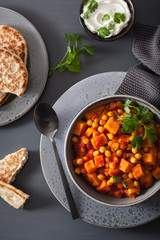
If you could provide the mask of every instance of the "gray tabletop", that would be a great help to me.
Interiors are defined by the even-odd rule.
[[[30,156],[28,161],[22,170],[17,176],[14,185],[32,196],[27,202],[24,209],[16,210],[0,199],[0,240],[24,240],[33,239],[37,240],[80,239],[85,239],[92,238],[93,240],[102,238],[113,239],[155,239],[159,239],[160,233],[160,219],[157,219],[150,223],[139,227],[127,229],[108,229],[95,226],[82,221],[80,219],[73,221],[69,213],[55,198],[50,191],[43,176],[40,164],[39,149],[40,135],[35,127],[33,120],[33,113],[34,107],[24,116],[15,122],[0,128],[0,158],[22,147],[27,147]],[[134,35],[132,30],[123,38],[117,41],[108,43],[98,42],[88,37],[81,27],[78,18],[80,2],[82,2],[78,0],[0,0],[0,6],[9,8],[18,12],[31,21],[40,33],[47,47],[50,62],[50,66],[55,66],[59,61],[65,52],[66,42],[63,35],[65,32],[69,34],[77,32],[83,37],[84,43],[90,45],[95,50],[95,55],[91,57],[89,56],[82,57],[82,70],[80,74],[71,73],[67,71],[60,74],[55,74],[48,81],[43,93],[38,102],[46,102],[53,105],[62,94],[74,84],[89,76],[99,73],[110,71],[126,71],[138,62],[131,52],[131,48]],[[148,24],[159,24],[159,14],[160,4],[159,0],[145,1],[147,0],[133,0],[136,11],[136,21]]]

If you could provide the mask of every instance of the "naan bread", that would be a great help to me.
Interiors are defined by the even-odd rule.
[[[10,95],[9,93],[4,93],[0,92],[0,107],[6,102]]]
[[[8,203],[12,206],[17,209],[23,207],[24,204],[29,197],[29,196],[30,195],[26,194],[20,190],[9,184],[5,183],[1,181],[0,182],[0,196]]]
[[[23,94],[26,89],[28,81],[28,72],[26,67],[21,58],[10,52],[8,50],[0,49],[0,92],[5,93],[11,93],[16,95],[20,97],[22,97]]]
[[[14,153],[8,155],[0,161],[0,181],[2,181],[6,183],[10,183],[14,181],[16,175],[20,170],[26,162],[28,158],[28,150],[27,152],[26,148],[21,148],[21,149],[17,151]]]
[[[16,55],[20,57],[25,64],[26,66],[27,62],[27,45],[25,40],[22,34],[17,30],[7,25],[0,25],[0,47],[10,51],[11,52]]]

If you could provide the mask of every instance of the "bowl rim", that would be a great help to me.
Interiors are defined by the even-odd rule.
[[[109,38],[103,38],[98,35],[96,34],[98,33],[93,33],[89,30],[85,24],[85,22],[83,18],[82,19],[81,15],[83,11],[83,4],[84,0],[83,0],[80,6],[79,16],[79,20],[81,25],[86,33],[91,37],[96,40],[103,42],[109,42],[117,40],[125,36],[129,31],[132,27],[134,23],[135,19],[135,8],[133,3],[132,0],[124,0],[127,4],[131,13],[131,17],[130,21],[129,21],[127,26],[123,29],[122,30],[120,33]]]
[[[155,188],[155,190],[150,192],[147,196],[142,199],[136,200],[136,198],[134,199],[135,201],[130,203],[116,204],[108,203],[100,200],[93,197],[88,193],[81,188],[74,178],[69,168],[68,162],[67,159],[67,147],[68,139],[71,133],[71,130],[73,126],[77,120],[81,115],[83,113],[89,108],[93,106],[95,104],[99,102],[101,102],[105,100],[107,101],[108,100],[111,98],[121,98],[132,99],[141,103],[147,106],[151,109],[153,113],[157,113],[159,116],[159,120],[160,118],[160,110],[158,110],[155,106],[143,99],[129,95],[112,95],[108,96],[105,96],[95,100],[89,103],[78,112],[72,120],[66,133],[66,135],[64,145],[64,154],[65,164],[70,177],[72,181],[79,190],[88,197],[93,200],[101,204],[114,207],[123,207],[132,206],[143,202],[151,197],[157,192],[160,190],[160,180],[156,180],[159,181],[159,185]],[[127,198],[121,198],[125,200]],[[153,186],[150,187],[150,188],[151,189]]]

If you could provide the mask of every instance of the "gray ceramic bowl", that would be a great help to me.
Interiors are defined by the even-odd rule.
[[[73,132],[74,129],[77,121],[83,119],[85,113],[101,105],[110,103],[111,102],[120,101],[125,102],[126,99],[131,99],[135,100],[138,104],[145,106],[151,110],[155,115],[156,120],[160,123],[160,111],[157,109],[152,105],[141,99],[135,97],[124,95],[115,95],[113,96],[105,97],[97,100],[91,103],[82,109],[75,117],[72,121],[66,135],[64,150],[66,165],[70,176],[74,183],[79,189],[81,191],[85,194],[90,198],[96,201],[107,205],[120,207],[134,205],[142,202],[150,197],[157,192],[160,188],[160,181],[155,181],[152,187],[142,191],[140,195],[135,198],[137,199],[127,198],[119,198],[113,197],[97,192],[95,189],[79,176],[75,174],[74,169],[73,163],[72,162],[74,157],[73,154],[72,140]]]
[[[131,13],[131,18],[127,26],[128,27],[126,27],[117,35],[113,36],[109,38],[103,38],[94,33],[93,33],[86,27],[85,22],[81,16],[80,16],[79,20],[80,20],[81,25],[85,31],[88,35],[96,40],[102,41],[104,42],[108,42],[119,39],[120,38],[126,35],[129,31],[133,25],[134,24],[135,14],[135,10],[133,4],[131,0],[123,0],[127,3]],[[80,7],[80,15],[82,14],[83,10],[83,0]]]

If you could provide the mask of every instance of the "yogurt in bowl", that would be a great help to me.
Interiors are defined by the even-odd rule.
[[[133,24],[134,16],[133,6],[131,2],[132,1],[120,0],[84,0],[81,8],[81,12],[80,16],[83,27],[88,29],[87,30],[90,32],[90,36],[92,34],[103,39],[110,39],[116,37],[123,31],[123,33],[125,29],[126,33],[130,28],[132,26],[131,21]]]

